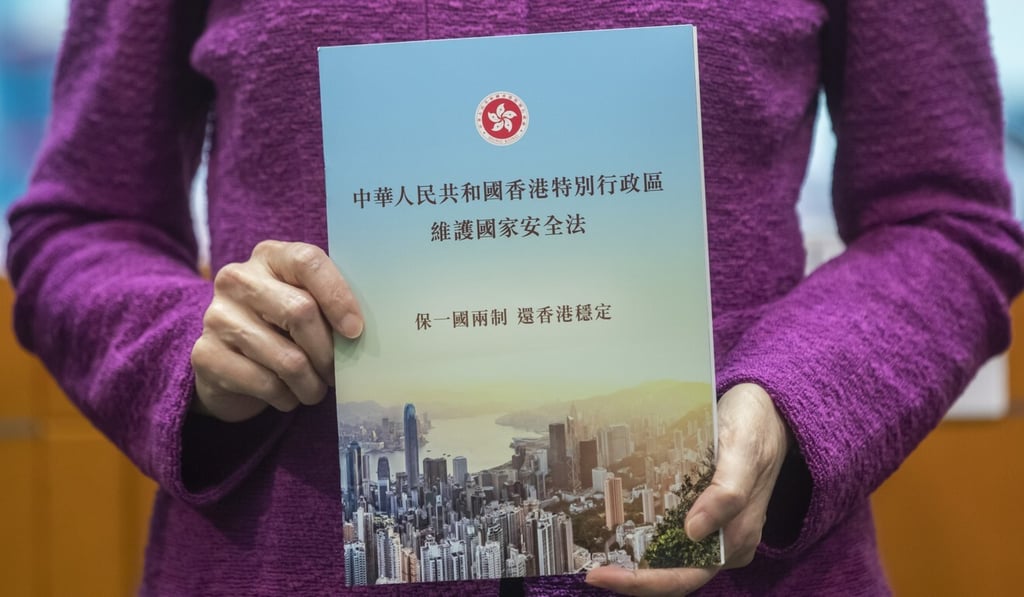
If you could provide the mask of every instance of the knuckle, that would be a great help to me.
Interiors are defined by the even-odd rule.
[[[273,375],[264,372],[255,380],[253,380],[253,389],[257,397],[271,403],[275,403],[279,401],[279,396],[287,393],[282,383]]]
[[[199,372],[204,371],[210,359],[213,348],[208,337],[204,333],[194,344],[190,355],[190,359],[193,369]]]
[[[285,351],[277,358],[277,364],[275,368],[281,377],[288,379],[293,379],[302,377],[305,373],[308,367],[307,360],[305,356],[297,351]]]
[[[731,511],[738,511],[744,507],[747,499],[745,494],[737,488],[733,486],[723,485],[719,485],[719,490],[716,495],[724,507]]]
[[[355,297],[349,288],[344,283],[339,283],[332,294],[332,299],[343,308],[350,311],[354,311],[356,306]]]
[[[220,301],[214,299],[203,315],[203,323],[204,331],[214,330],[222,327],[226,320],[226,315],[225,310]]]
[[[231,291],[246,284],[246,273],[244,264],[235,262],[224,265],[217,273],[214,279],[214,287],[215,291],[222,293]]]
[[[314,320],[319,314],[319,307],[315,301],[310,297],[302,294],[294,293],[284,299],[284,314],[287,321],[298,323],[308,323]]]
[[[297,266],[308,271],[313,272],[318,271],[323,264],[323,260],[326,256],[324,252],[316,246],[303,243],[293,245],[291,251],[292,259]]]
[[[269,240],[262,240],[255,245],[251,253],[251,258],[262,258],[276,250],[280,245],[279,241]]]

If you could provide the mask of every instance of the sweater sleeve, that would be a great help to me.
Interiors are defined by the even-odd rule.
[[[148,475],[177,497],[197,505],[217,500],[253,466],[268,448],[278,426],[271,414],[235,427],[186,415],[195,390],[189,352],[201,332],[203,314],[212,297],[212,285],[197,273],[197,251],[188,205],[189,188],[201,154],[211,89],[189,66],[190,47],[202,29],[205,3],[168,0],[74,0],[56,72],[52,120],[26,194],[9,212],[11,232],[7,266],[16,289],[15,331],[22,344],[38,355],[79,409]]]
[[[1004,170],[1002,117],[983,0],[848,0],[845,4],[845,57],[828,55],[822,68],[838,145],[834,167],[833,198],[840,233],[847,245],[844,253],[814,272],[748,329],[719,369],[721,390],[749,380],[768,390],[792,430],[798,447],[785,466],[770,507],[762,552],[779,557],[795,556],[818,540],[877,488],[930,432],[985,360],[1009,344],[1008,306],[1024,282],[1024,238],[1010,211],[1010,193]]]

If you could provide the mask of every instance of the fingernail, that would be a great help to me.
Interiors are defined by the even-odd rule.
[[[344,317],[341,323],[341,332],[343,336],[352,339],[358,338],[363,333],[363,321],[359,316],[350,313]]]
[[[709,516],[703,512],[698,512],[689,519],[685,525],[686,535],[693,541],[700,541],[714,531],[713,524]]]

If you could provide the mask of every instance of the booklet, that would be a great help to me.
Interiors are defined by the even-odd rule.
[[[648,28],[321,48],[319,53],[330,254],[355,292],[366,318],[365,331],[359,341],[336,340],[335,356],[346,583],[353,585],[456,581],[576,573],[598,566],[708,566],[723,562],[720,535],[693,544],[681,529],[686,510],[710,479],[716,451],[715,394],[695,31],[691,26]]]

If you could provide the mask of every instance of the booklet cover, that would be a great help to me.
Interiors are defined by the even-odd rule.
[[[599,566],[707,566],[723,561],[719,535],[697,544],[681,531],[686,510],[710,479],[716,442],[715,395],[695,32],[691,26],[634,29],[323,48],[319,49],[330,254],[355,292],[366,318],[365,333],[356,343],[338,339],[335,352],[347,584],[356,585],[451,581],[575,573]]]

